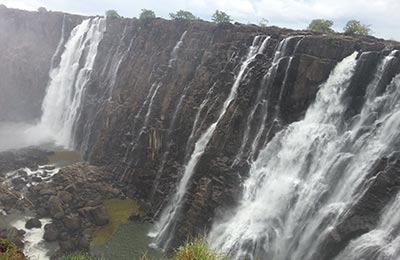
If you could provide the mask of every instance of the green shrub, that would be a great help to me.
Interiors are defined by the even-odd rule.
[[[0,260],[27,260],[27,259],[21,250],[17,248],[17,246],[10,240],[12,239],[0,239]]]
[[[105,12],[105,16],[111,18],[120,18],[120,16],[117,12],[116,10],[108,10]]]
[[[231,23],[233,20],[232,21],[231,16],[222,11],[216,10],[212,17],[212,21],[216,23]]]
[[[259,21],[258,25],[261,27],[267,27],[267,26],[269,22],[267,19],[263,18]]]
[[[87,254],[82,254],[76,253],[78,254],[74,254],[66,256],[65,256],[59,259],[60,260],[92,260],[96,259],[91,256]]]
[[[325,33],[333,33],[334,31],[331,27],[333,26],[334,22],[330,20],[318,19],[313,19],[307,28],[308,30]]]
[[[199,20],[199,18],[194,15],[190,12],[188,11],[180,10],[175,13],[170,13],[169,15],[171,19],[175,19],[190,20]]]
[[[361,23],[360,21],[354,20],[349,20],[343,30],[345,34],[358,35],[370,35],[371,32],[370,25],[366,25]]]
[[[208,246],[207,242],[204,238],[200,238],[195,240],[192,242],[187,242],[176,250],[175,254],[172,258],[164,260],[228,260],[224,255],[220,254]],[[155,260],[148,257],[145,255],[139,260]]]
[[[139,14],[139,19],[152,19],[156,18],[156,16],[154,12],[154,11],[147,9],[142,9],[140,15]]]
[[[174,257],[170,260],[227,260],[226,257],[218,253],[214,250],[211,249],[208,245],[205,239],[197,239],[192,242],[188,242],[182,246],[178,248],[176,252]]]

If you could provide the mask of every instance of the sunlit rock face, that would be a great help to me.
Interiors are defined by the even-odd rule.
[[[0,121],[31,121],[40,118],[42,101],[45,93],[49,77],[49,72],[54,54],[60,41],[64,21],[64,37],[68,38],[71,30],[82,19],[78,16],[68,15],[64,18],[64,14],[60,13],[52,12],[41,13],[37,12],[30,12],[12,9],[0,8],[0,94]],[[54,58],[54,62],[58,63],[58,58]]]

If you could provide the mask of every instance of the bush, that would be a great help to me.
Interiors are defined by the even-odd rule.
[[[263,18],[262,18],[260,22],[257,24],[261,27],[267,27],[267,26],[269,22],[267,19]]]
[[[190,12],[188,11],[180,10],[175,13],[170,13],[169,15],[171,19],[175,19],[192,20],[199,20],[199,18],[194,15]]]
[[[46,13],[47,11],[48,10],[44,7],[39,7],[38,10],[39,13]]]
[[[212,17],[212,21],[218,23],[231,23],[233,21],[229,15],[224,12],[217,10],[216,11]]]
[[[345,34],[358,35],[370,35],[371,32],[370,25],[366,25],[361,23],[360,21],[354,20],[349,20],[344,28],[344,32]]]
[[[154,12],[154,11],[146,9],[142,9],[140,14],[139,19],[152,19],[156,18],[156,16]]]
[[[27,260],[22,251],[19,249],[17,247],[10,239],[0,239],[0,259],[3,260]]]
[[[117,12],[116,10],[109,10],[105,12],[105,16],[111,18],[120,18],[120,16]]]
[[[333,26],[334,22],[330,20],[317,19],[313,19],[315,20],[312,20],[307,29],[308,30],[325,33],[333,33],[334,31],[331,27]]]
[[[175,255],[171,260],[226,260],[226,257],[225,257],[211,249],[209,247],[205,239],[197,239],[192,242],[188,242],[184,245],[178,248]]]
[[[188,242],[183,245],[177,249],[174,256],[167,260],[227,260],[227,258],[213,250],[209,247],[205,239],[197,239],[192,242]],[[145,255],[139,260],[154,260]]]
[[[76,253],[78,254],[74,254],[66,256],[65,256],[59,259],[60,260],[93,260],[95,259],[91,256],[87,254],[82,254]]]

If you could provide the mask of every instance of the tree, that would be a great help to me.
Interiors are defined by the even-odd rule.
[[[371,32],[370,25],[366,25],[361,23],[360,21],[354,20],[349,20],[343,30],[345,34],[358,35],[370,35]]]
[[[120,16],[117,12],[116,10],[108,10],[105,12],[105,16],[107,17],[114,18],[120,18]]]
[[[258,24],[260,27],[267,27],[267,26],[269,22],[267,19],[263,18],[262,18]]]
[[[199,20],[199,18],[194,15],[190,12],[188,11],[180,10],[175,13],[170,13],[169,15],[171,19],[175,19],[192,20]]]
[[[318,19],[313,19],[307,28],[307,30],[308,30],[325,33],[333,33],[334,31],[331,27],[333,26],[334,22],[330,20]]]
[[[233,20],[232,21],[231,16],[222,11],[216,10],[212,17],[212,21],[216,23],[231,23]]]
[[[48,10],[44,7],[39,7],[38,10],[39,13],[46,13],[47,11]]]
[[[156,18],[156,16],[154,12],[154,11],[147,9],[142,9],[140,14],[139,19],[152,19]]]

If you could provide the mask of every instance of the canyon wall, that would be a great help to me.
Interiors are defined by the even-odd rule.
[[[0,9],[0,83],[0,121],[32,121],[41,117],[41,106],[49,78],[49,72],[51,67],[52,59],[62,36],[67,40],[72,29],[81,21],[82,17],[71,15],[66,15],[64,19],[64,13],[52,12],[30,12],[13,9],[8,9],[4,7]],[[54,57],[54,63],[57,63],[59,57]],[[61,48],[59,55],[64,51]]]

